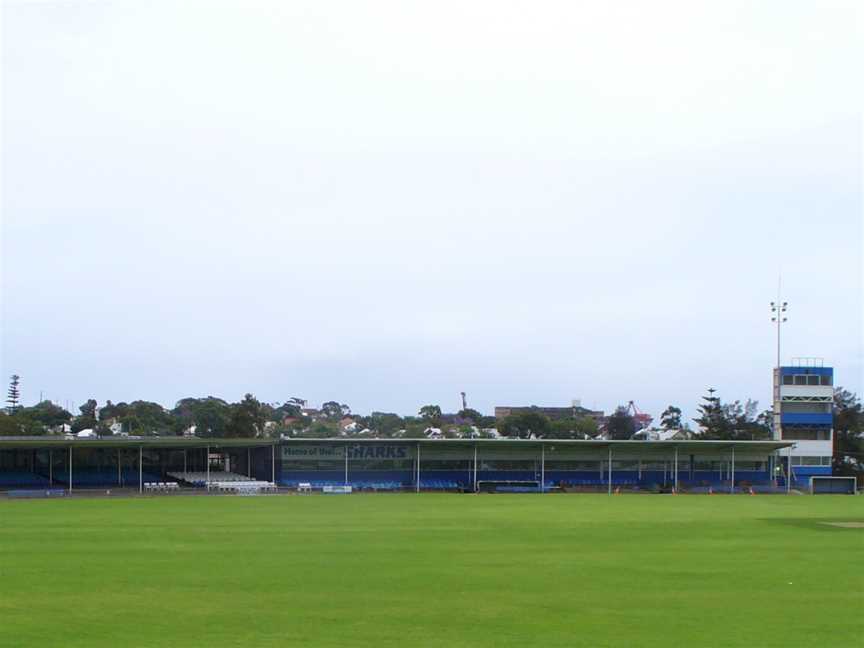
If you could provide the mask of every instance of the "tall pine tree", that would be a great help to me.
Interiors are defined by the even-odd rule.
[[[19,390],[20,379],[20,375],[12,375],[10,385],[8,389],[6,401],[8,405],[7,409],[10,414],[15,414],[20,408],[20,388]]]
[[[701,437],[704,439],[724,439],[728,438],[730,432],[729,427],[720,398],[715,396],[716,389],[708,388],[708,395],[703,397],[703,403],[699,405],[698,409],[700,416],[693,419],[701,427]]]

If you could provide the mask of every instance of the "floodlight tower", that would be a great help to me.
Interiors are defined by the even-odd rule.
[[[781,325],[789,320],[785,315],[788,307],[788,302],[780,300],[779,293],[778,291],[778,302],[770,302],[772,315],[771,321],[776,323],[776,346],[777,350],[776,367],[781,366]]]
[[[773,426],[772,435],[775,440],[782,439],[781,428],[781,375],[781,328],[784,323],[788,321],[786,314],[788,307],[788,302],[782,301],[780,291],[780,285],[778,280],[778,294],[777,301],[770,302],[772,316],[770,320],[776,324],[776,363],[774,371],[773,398]]]
[[[808,484],[809,477],[831,475],[834,452],[833,409],[834,383],[833,368],[824,366],[823,358],[791,358],[791,362],[784,367],[781,363],[781,327],[787,320],[788,302],[781,300],[778,282],[778,300],[771,303],[772,321],[777,327],[777,365],[774,370],[774,380],[773,439],[779,441],[791,441],[795,444],[788,447],[785,462],[779,456],[774,458],[780,466],[784,466],[787,492],[794,481],[798,487]]]

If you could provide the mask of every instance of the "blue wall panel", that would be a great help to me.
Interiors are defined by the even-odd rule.
[[[833,423],[833,415],[830,413],[781,413],[781,425],[810,425],[831,426]]]
[[[833,375],[833,368],[829,367],[781,367],[781,375],[827,375],[829,376]]]

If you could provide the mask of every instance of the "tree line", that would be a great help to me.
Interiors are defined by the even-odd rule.
[[[170,410],[152,401],[108,402],[100,407],[94,398],[80,406],[76,416],[48,399],[30,407],[20,406],[20,377],[16,375],[10,380],[6,412],[0,412],[0,436],[56,434],[68,430],[73,433],[89,429],[99,436],[109,436],[116,432],[139,436],[177,436],[187,434],[216,438],[334,438],[338,437],[399,438],[439,438],[590,439],[599,438],[615,440],[631,439],[639,430],[637,421],[626,406],[619,406],[600,422],[580,411],[576,416],[552,420],[535,407],[500,419],[466,408],[454,414],[445,414],[439,405],[423,405],[414,416],[401,416],[395,413],[373,412],[367,416],[353,413],[348,405],[335,400],[324,402],[318,410],[307,410],[303,399],[292,397],[281,403],[263,403],[249,393],[235,404],[213,396],[181,399]],[[710,440],[758,440],[771,438],[772,409],[760,411],[755,400],[723,402],[711,388],[699,405],[695,431],[683,420],[681,407],[670,405],[660,414],[659,429],[670,433],[678,431],[683,437]],[[838,386],[834,392],[835,454],[839,469],[864,466],[864,417],[859,396]]]

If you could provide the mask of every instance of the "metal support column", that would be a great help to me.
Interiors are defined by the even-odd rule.
[[[611,495],[612,493],[612,448],[611,444],[608,448],[608,474],[607,478],[608,494]]]
[[[53,453],[52,449],[49,449],[49,485],[53,485]]]
[[[640,457],[637,461],[637,480],[641,481],[642,475],[642,462]]]
[[[143,492],[143,446],[139,446],[139,493]]]
[[[275,447],[276,447],[275,443],[271,447],[271,483],[275,484]]]
[[[476,494],[477,488],[477,463],[478,455],[477,446],[476,443],[474,447],[473,470],[473,490]]]
[[[73,461],[72,452],[72,447],[70,444],[68,455],[68,489],[71,491],[73,488],[73,474],[72,459]]]
[[[252,478],[253,474],[252,475],[251,460],[251,449],[247,447],[247,457],[246,472],[249,477]]]
[[[732,446],[731,453],[731,462],[730,485],[730,494],[734,494],[735,474],[735,448],[736,447]]]
[[[348,448],[346,445],[343,449],[344,453],[344,485],[347,486],[349,478],[349,467]]]
[[[420,465],[420,445],[418,442],[416,450],[416,479],[415,490],[418,494],[420,491],[420,476],[421,472]]]
[[[788,495],[791,491],[792,463],[792,448],[790,445],[787,450],[787,463],[786,486],[786,491]]]
[[[122,476],[121,472],[122,462],[121,450],[122,449],[118,448],[117,453],[117,466],[118,470],[117,475],[117,479],[118,487],[122,485]]]
[[[183,468],[184,478],[187,472],[187,451],[185,448],[183,451]]]
[[[678,473],[678,448],[679,447],[675,446],[674,459],[674,469],[673,467],[674,475],[674,487],[677,494],[679,488]]]
[[[206,469],[206,487],[209,493],[210,487],[210,461],[209,457],[210,453],[210,449],[209,444],[206,448],[206,455],[205,459]]]
[[[541,476],[541,492],[545,493],[546,488],[545,487],[545,445],[541,445],[541,471],[540,469]]]

